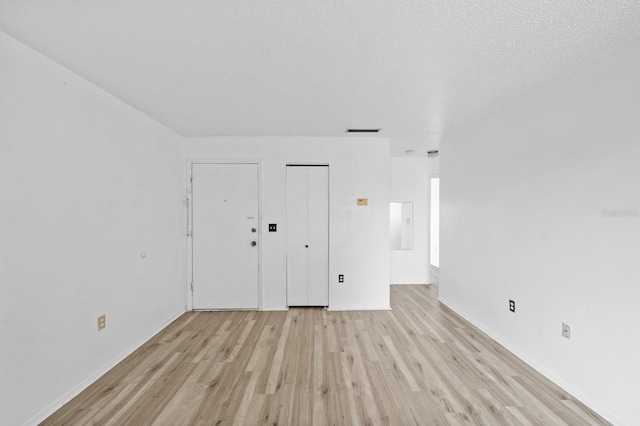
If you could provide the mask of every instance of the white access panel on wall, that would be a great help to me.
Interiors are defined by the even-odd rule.
[[[259,309],[259,253],[258,249],[259,199],[259,177],[258,164],[204,163],[192,164],[192,250],[193,308],[203,310],[226,309]]]
[[[329,181],[328,166],[287,166],[287,306],[328,306],[329,300],[328,288],[329,280]]]

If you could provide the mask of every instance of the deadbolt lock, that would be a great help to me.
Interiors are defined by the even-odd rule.
[[[252,241],[251,244],[252,248],[253,247],[257,245],[256,241]]]
[[[252,228],[251,231],[253,233],[257,232],[256,228]]]

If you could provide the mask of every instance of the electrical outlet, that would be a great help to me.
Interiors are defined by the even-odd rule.
[[[510,299],[509,302],[509,310],[514,313],[515,313],[515,301]]]
[[[562,336],[565,338],[570,340],[571,339],[571,335],[572,327],[569,325],[563,322],[562,325]]]
[[[268,232],[277,232],[277,224],[269,224],[268,227]]]
[[[100,331],[106,327],[106,315],[102,314],[104,315],[99,316],[97,320],[98,326],[98,331]]]
[[[338,277],[338,282],[340,283],[344,283],[344,276],[343,274],[339,274]]]

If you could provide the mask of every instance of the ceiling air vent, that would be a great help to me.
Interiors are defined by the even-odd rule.
[[[377,133],[381,131],[383,129],[377,128],[379,129],[355,129],[347,128],[346,131],[346,133]]]

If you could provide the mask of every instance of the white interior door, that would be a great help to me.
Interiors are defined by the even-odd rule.
[[[287,258],[287,306],[308,306],[307,291],[307,278],[308,274],[307,267],[308,260],[307,211],[308,206],[307,193],[307,167],[287,167],[287,216],[286,220]]]
[[[194,309],[259,309],[259,260],[258,249],[259,199],[258,164],[223,164],[192,164],[192,244],[193,305]]]
[[[328,306],[329,244],[329,193],[328,166],[287,166],[287,302],[289,306]]]

